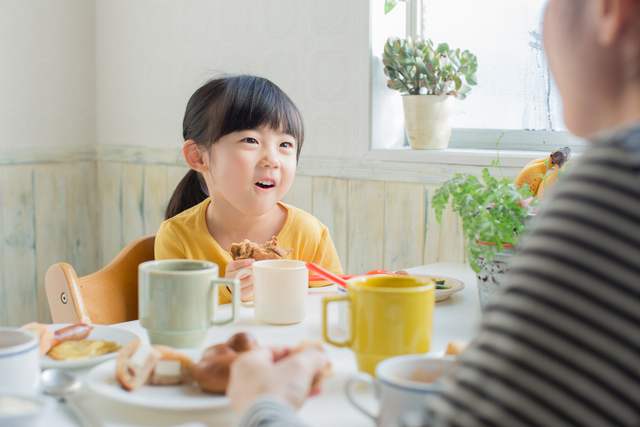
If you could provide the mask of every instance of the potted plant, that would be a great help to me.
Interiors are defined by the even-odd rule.
[[[454,98],[464,99],[471,89],[470,86],[477,85],[477,57],[467,50],[463,51],[450,49],[446,43],[439,44],[435,49],[432,40],[407,40],[394,37],[390,37],[385,44],[382,58],[385,73],[389,78],[387,84],[389,88],[400,91],[403,96],[406,132],[412,149],[445,149],[448,145],[451,133],[451,120]]]
[[[435,191],[432,201],[438,223],[442,225],[441,219],[443,211],[449,203],[453,212],[458,212],[461,217],[467,258],[472,268],[476,273],[481,306],[483,311],[497,294],[501,292],[500,281],[509,266],[510,258],[516,251],[521,238],[530,224],[530,220],[538,211],[537,204],[544,190],[555,184],[559,175],[563,173],[571,151],[569,147],[564,147],[543,158],[534,160],[526,165],[515,180],[503,177],[499,180],[491,176],[488,169],[484,168],[482,174],[483,181],[472,175],[456,174]],[[500,168],[499,158],[490,165]]]

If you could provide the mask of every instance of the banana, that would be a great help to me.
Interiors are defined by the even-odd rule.
[[[528,163],[525,167],[531,165],[540,163],[544,163],[544,161],[549,159],[549,156],[548,156],[546,157],[545,157],[533,160]]]
[[[561,166],[554,165],[553,170],[543,179],[541,184],[540,184],[537,192],[537,196],[538,200],[542,200],[545,194],[555,185],[559,178],[560,173],[564,171],[565,166],[564,164]]]
[[[515,179],[515,184],[521,188],[524,184],[528,184],[531,191],[536,195],[539,186],[542,180],[541,174],[543,177],[551,166],[551,155],[543,158],[537,159],[527,164]]]
[[[533,160],[526,165],[515,180],[515,184],[521,187],[525,184],[529,184],[534,196],[539,194],[542,182],[544,185],[543,193],[547,190],[557,181],[559,173],[570,157],[571,151],[569,147],[564,147],[551,153],[549,156]],[[550,169],[553,170],[547,175]]]

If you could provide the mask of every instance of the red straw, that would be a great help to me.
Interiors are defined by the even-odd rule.
[[[325,279],[338,285],[346,289],[347,285],[347,282],[338,276],[332,273],[320,266],[312,262],[307,262],[306,267],[311,271]]]

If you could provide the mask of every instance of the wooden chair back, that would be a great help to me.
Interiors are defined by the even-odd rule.
[[[78,278],[72,266],[66,263],[57,263],[49,268],[45,277],[45,288],[53,323],[63,323],[114,324],[138,319],[138,265],[147,261],[154,260],[154,249],[155,235],[140,238],[128,244],[107,266],[92,274]]]

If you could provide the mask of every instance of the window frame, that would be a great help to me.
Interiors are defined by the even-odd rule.
[[[530,159],[535,158],[541,153],[552,151],[565,146],[571,147],[572,153],[579,157],[590,146],[589,142],[566,131],[536,130],[482,129],[454,128],[448,149],[430,151],[409,149],[405,135],[405,144],[401,147],[384,140],[377,128],[376,118],[385,117],[385,110],[393,109],[380,100],[380,61],[376,59],[382,47],[373,46],[375,14],[384,14],[384,0],[369,0],[370,12],[370,109],[370,128],[369,151],[364,159],[445,164],[489,166],[496,157],[496,143],[500,137],[499,152],[501,163],[516,167],[525,165]],[[421,16],[420,6],[423,0],[406,0],[406,9],[407,37],[415,37],[419,32]]]

